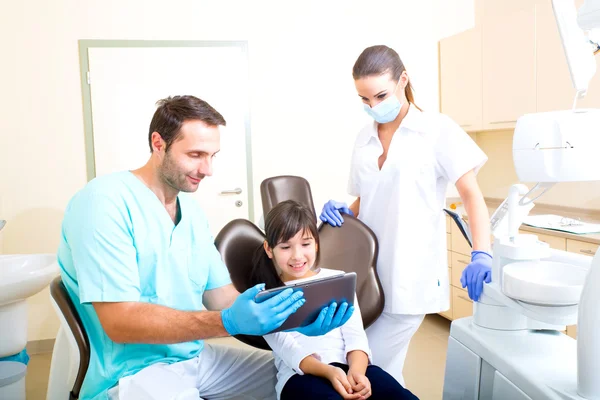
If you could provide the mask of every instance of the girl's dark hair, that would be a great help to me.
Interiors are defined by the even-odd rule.
[[[304,233],[310,233],[314,239],[317,247],[319,246],[319,238],[317,228],[316,218],[313,212],[305,206],[293,200],[288,200],[277,204],[267,215],[265,219],[265,232],[267,245],[272,249],[278,244],[287,241],[296,235],[300,230]],[[264,283],[267,289],[283,286],[284,284],[279,276],[278,272],[273,261],[268,256],[262,244],[256,249],[253,260],[253,267],[250,277],[249,288],[260,283]],[[315,266],[318,265],[319,253],[317,252]]]
[[[396,51],[384,45],[379,45],[366,48],[360,55],[353,66],[352,76],[356,80],[365,77],[390,73],[394,81],[398,82],[403,71],[405,71],[405,67]],[[408,102],[414,105],[417,109],[421,110],[414,102],[413,89],[410,80],[405,89],[405,94]]]

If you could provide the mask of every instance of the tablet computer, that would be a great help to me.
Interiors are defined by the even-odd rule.
[[[339,306],[342,302],[346,302],[349,306],[354,304],[356,288],[356,273],[352,272],[297,283],[263,291],[256,295],[255,302],[262,302],[276,295],[286,289],[291,288],[295,291],[300,290],[304,291],[305,304],[294,313],[278,328],[268,333],[273,333],[308,325],[315,321],[322,309],[335,301]]]

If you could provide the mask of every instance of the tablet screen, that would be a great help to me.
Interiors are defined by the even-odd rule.
[[[255,301],[259,303],[275,296],[289,287],[295,290],[301,290],[304,292],[305,304],[293,314],[277,329],[271,332],[276,332],[295,328],[307,325],[315,321],[322,309],[335,301],[339,306],[343,301],[353,306],[356,287],[356,274],[352,273],[342,274],[344,273],[311,280],[307,280],[283,287],[275,288],[261,292],[255,297]]]

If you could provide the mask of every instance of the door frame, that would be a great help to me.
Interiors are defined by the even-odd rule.
[[[201,48],[210,47],[236,47],[241,50],[247,62],[246,78],[249,82],[249,70],[248,45],[247,41],[186,41],[164,40],[78,40],[79,49],[80,75],[82,94],[85,150],[86,160],[86,172],[88,182],[96,177],[94,146],[94,139],[90,83],[88,49],[93,48],[162,48],[195,47]],[[244,118],[246,146],[246,168],[248,215],[250,220],[254,221],[254,195],[252,159],[251,131],[249,102],[250,94],[248,90],[245,106],[245,114]]]

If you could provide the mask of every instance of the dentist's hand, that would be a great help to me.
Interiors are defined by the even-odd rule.
[[[337,304],[334,302],[327,307],[323,308],[314,322],[307,326],[293,329],[291,329],[307,336],[319,336],[324,335],[330,331],[344,325],[352,315],[354,311],[354,306],[350,306],[344,301],[337,309]]]
[[[342,213],[348,214],[354,216],[353,212],[349,208],[346,203],[341,202],[337,202],[333,200],[329,200],[324,206],[320,218],[324,222],[326,222],[333,226],[341,226],[343,222]]]
[[[492,268],[492,256],[488,253],[481,251],[474,251],[470,254],[472,255],[471,263],[464,269],[460,280],[463,288],[467,286],[469,297],[474,301],[478,301],[483,290],[483,283],[490,283],[492,275],[491,266]]]
[[[260,284],[251,288],[240,294],[230,308],[226,309],[221,312],[222,320],[225,330],[231,335],[244,334],[261,336],[266,334],[282,325],[288,317],[299,309],[305,302],[302,291],[298,291],[294,292],[291,288],[285,290],[269,299],[259,303],[255,302],[255,296],[264,288],[264,284]]]

